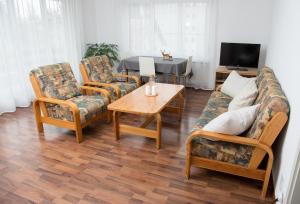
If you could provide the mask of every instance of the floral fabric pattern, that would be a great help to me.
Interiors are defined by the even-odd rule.
[[[82,62],[86,68],[89,79],[92,82],[106,83],[109,84],[116,85],[120,88],[121,94],[121,96],[123,96],[137,88],[138,86],[134,80],[130,79],[129,82],[125,82],[123,78],[114,78],[112,72],[112,68],[109,59],[106,55],[102,55],[104,56],[98,56],[87,58],[82,60]],[[108,90],[113,100],[117,100],[117,95],[112,87],[104,87],[104,86],[100,88],[102,88]]]
[[[139,73],[139,71],[134,71],[128,70],[128,75],[131,76],[135,76],[139,78],[141,77]],[[134,80],[130,78],[129,81],[131,83],[136,83],[135,80]]]
[[[93,96],[82,95],[70,99],[68,100],[76,104],[80,112],[80,117],[81,123],[84,123],[93,117],[102,112],[106,111],[108,103],[109,103],[108,98],[99,95]],[[58,119],[69,121],[74,121],[73,114],[69,107],[66,106],[56,105],[48,108],[47,109],[49,117],[52,117]]]
[[[233,144],[233,143],[218,141],[214,141],[203,138],[199,136],[192,140],[192,155],[197,156],[204,157],[209,159],[222,161],[240,165],[247,166],[251,158],[252,154],[253,148],[245,145]],[[208,123],[213,119],[217,117],[228,110],[228,106],[232,99],[231,97],[221,92],[215,91],[217,92],[213,92],[206,106],[201,115],[197,120],[196,124],[192,130],[192,132],[200,130]]]
[[[287,99],[282,90],[280,85],[273,72],[270,68],[264,68],[259,71],[257,78],[257,83],[259,94],[254,104],[261,104],[257,117],[250,129],[244,134],[248,137],[258,139],[262,133],[265,126],[272,118],[276,113],[280,112],[289,113],[289,105]],[[203,138],[200,136],[192,139],[192,155],[220,161],[227,162],[243,166],[247,166],[249,164],[253,151],[253,147],[249,146],[220,141],[215,141]],[[221,114],[227,111],[230,102],[232,98],[220,92],[214,92],[211,96],[206,106],[192,131],[200,130],[210,121]]]
[[[216,91],[212,93],[208,102],[200,117],[198,119],[195,126],[193,128],[191,132],[201,129],[208,123],[213,119],[220,115],[228,110],[229,103],[231,102],[232,98],[229,96],[221,92]]]
[[[258,139],[261,135],[265,126],[272,118],[275,114],[279,112],[283,112],[287,114],[289,113],[289,106],[288,101],[280,85],[273,72],[271,68],[264,68],[259,71],[259,74],[257,78],[257,82],[259,94],[254,104],[261,104],[258,113],[257,117],[247,134],[247,137]]]
[[[49,65],[37,68],[31,71],[30,74],[34,76],[37,80],[42,91],[45,97],[71,101],[76,104],[80,112],[80,117],[81,123],[84,123],[100,112],[105,111],[108,104],[108,98],[100,95],[92,96],[82,95],[80,88],[80,86],[75,78],[70,65],[67,63],[61,63],[59,64]],[[69,107],[50,103],[46,103],[46,107],[48,115],[53,118],[69,121],[74,121],[73,114]]]
[[[137,84],[135,83],[119,82],[113,82],[109,84],[116,85],[120,88],[121,96],[123,96],[129,93],[137,88]],[[112,99],[115,100],[117,99],[117,96],[113,88],[111,87],[101,87],[109,91],[111,96],[112,96]]]
[[[195,156],[205,157],[206,158],[219,161],[226,162],[243,166],[247,166],[249,163],[252,155],[253,149],[253,147],[245,145],[236,144],[227,142],[217,141],[212,141],[204,138],[198,137],[192,140],[192,155]]]
[[[90,81],[94,82],[107,83],[111,83],[113,79],[112,68],[109,62],[109,60],[107,56],[103,55],[104,56],[97,56],[86,58],[82,60],[82,64],[86,67],[87,73]]]
[[[43,93],[46,97],[58,99],[65,100],[81,95],[80,86],[77,82],[75,77],[72,71],[70,64],[66,63],[61,63],[59,64],[49,65],[41,67],[38,68],[31,71],[30,74],[31,75],[35,76]]]

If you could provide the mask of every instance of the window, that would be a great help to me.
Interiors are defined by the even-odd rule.
[[[130,1],[129,27],[130,37],[130,49],[134,54],[155,55],[159,55],[160,50],[164,50],[174,56],[186,56],[193,55],[195,60],[205,61],[207,25],[207,2],[199,0],[184,1],[180,0],[154,1],[146,0]]]
[[[34,0],[15,0],[14,2],[16,13],[18,17],[24,20],[26,20],[30,18],[34,19],[37,18],[41,18],[41,10],[40,1]]]

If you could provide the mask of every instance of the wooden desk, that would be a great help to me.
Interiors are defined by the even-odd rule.
[[[215,87],[215,88],[220,85],[224,83],[224,82],[228,76],[233,70],[230,70],[228,69],[224,66],[219,66],[217,70],[216,70]],[[257,76],[258,68],[247,68],[246,67],[247,71],[238,70],[234,70],[237,71],[241,76],[248,77],[255,77]]]
[[[151,138],[156,139],[156,146],[158,150],[160,148],[161,134],[161,112],[166,111],[170,112],[177,113],[179,121],[181,119],[181,115],[183,107],[184,99],[183,93],[184,87],[183,85],[166,84],[160,83],[156,83],[156,88],[158,95],[154,97],[149,97],[145,95],[145,85],[139,88],[108,105],[108,110],[113,111],[113,116],[114,128],[116,140],[118,140],[121,132],[135,135],[139,136],[143,136]],[[137,115],[141,115],[145,116],[145,120],[139,127],[129,126],[131,125],[120,124],[119,119],[119,113],[128,113]],[[154,120],[158,122],[155,130],[145,128]],[[168,105],[177,98],[179,102],[178,107],[170,106]]]

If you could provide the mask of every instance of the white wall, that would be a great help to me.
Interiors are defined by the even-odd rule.
[[[259,67],[265,66],[265,59],[267,47],[271,26],[272,19],[271,21],[273,6],[273,0],[219,0],[219,6],[217,26],[217,49],[219,52],[220,48],[221,42],[253,43],[262,44],[260,60]],[[219,59],[220,53],[218,52],[216,61],[219,63]]]
[[[275,152],[275,162],[273,172],[275,183],[276,196],[280,196],[281,192],[284,194],[284,198],[287,199],[290,184],[293,179],[292,177],[295,167],[296,158],[299,151],[300,131],[300,96],[299,85],[300,67],[299,63],[300,33],[300,0],[274,0],[275,6],[273,16],[273,22],[269,47],[266,63],[268,66],[272,67],[282,86],[288,98],[291,109],[290,117],[287,131],[285,135],[282,135],[277,143],[277,148]]]
[[[219,51],[221,42],[239,42],[258,43],[262,44],[262,51],[259,65],[262,67],[265,63],[265,59],[267,46],[271,25],[272,0],[219,0],[218,6],[217,29],[216,37],[217,45],[216,51],[217,50],[215,63],[217,67],[219,63]],[[118,14],[114,12],[114,7],[118,6],[111,0],[85,0],[83,9],[85,32],[85,43],[101,42],[118,43],[119,39],[117,34],[122,30],[115,26],[116,17]]]

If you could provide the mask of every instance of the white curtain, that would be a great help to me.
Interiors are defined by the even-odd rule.
[[[118,11],[114,13],[119,14],[120,25],[116,25],[116,31],[119,31],[121,37],[116,41],[120,46],[121,56],[143,55],[160,56],[160,50],[164,50],[175,57],[184,57],[193,56],[193,76],[191,80],[191,85],[195,88],[210,89],[214,89],[214,78],[216,45],[215,44],[217,0],[115,0],[115,6]]]
[[[64,62],[68,62],[72,65],[75,75],[79,80],[78,63],[82,55],[83,47],[81,13],[81,1],[73,0],[0,0],[0,26],[1,24],[0,34],[0,114],[6,112],[13,112],[18,107],[29,106],[34,96],[29,79],[29,72],[32,68],[43,65]]]

